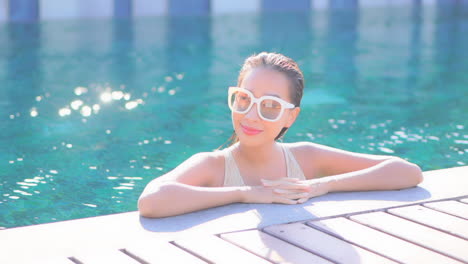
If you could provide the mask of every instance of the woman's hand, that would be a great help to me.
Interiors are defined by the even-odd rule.
[[[262,180],[263,186],[267,188],[272,188],[274,193],[280,196],[291,199],[295,200],[295,203],[302,203],[306,202],[309,198],[320,196],[325,194],[329,192],[328,184],[324,179],[302,180],[295,179],[291,178],[282,178],[282,179],[271,181],[273,180]],[[291,198],[296,197],[298,198]]]
[[[299,186],[298,184],[297,188],[291,187],[295,191],[289,191],[285,192],[281,189],[279,189],[273,186],[262,186],[248,186],[242,187],[243,197],[242,202],[247,203],[270,203],[293,204],[297,204],[300,199],[307,198],[309,194],[306,189],[306,185]]]

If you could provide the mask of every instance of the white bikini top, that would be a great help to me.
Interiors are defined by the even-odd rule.
[[[225,187],[236,186],[246,186],[241,175],[238,167],[232,154],[232,148],[227,148],[223,150],[225,159],[225,170],[224,185]],[[287,170],[287,178],[296,178],[302,180],[306,179],[302,170],[291,151],[283,144],[281,144],[282,149],[285,157]]]

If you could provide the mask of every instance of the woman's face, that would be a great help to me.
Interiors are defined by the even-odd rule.
[[[274,141],[283,127],[290,127],[294,122],[299,112],[299,108],[289,109],[285,109],[283,114],[280,119],[274,122],[266,121],[260,118],[257,111],[258,104],[254,104],[247,113],[243,114],[232,112],[232,116],[233,126],[238,137],[241,143],[249,145],[259,145],[263,143]],[[245,75],[240,87],[249,90],[257,98],[267,95],[278,97],[288,102],[292,103],[290,95],[289,81],[284,74],[271,69],[261,68],[257,68],[252,70]]]

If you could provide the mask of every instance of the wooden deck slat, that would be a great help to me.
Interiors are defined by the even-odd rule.
[[[329,261],[311,253],[286,242],[261,231],[256,230],[230,233],[221,235],[221,237],[239,246],[257,254],[276,263],[293,263],[298,264],[302,263],[306,264],[315,263],[333,263]]]
[[[311,221],[306,223],[309,225],[342,238],[347,241],[354,243],[365,248],[393,259],[399,262],[408,263],[426,263],[429,259],[433,263],[457,263],[457,261],[442,255],[384,233],[357,223],[345,218],[341,217],[318,221]]]
[[[457,217],[452,216],[448,214],[440,212],[421,206],[409,206],[407,207],[396,208],[394,209],[389,209],[388,212],[395,215],[420,223],[452,234],[459,236],[463,238],[468,239],[468,221]]]
[[[425,203],[424,206],[432,209],[450,214],[456,216],[463,218],[467,220],[468,220],[468,204],[456,201],[440,201],[442,202],[437,202]]]
[[[280,238],[290,243],[301,247],[313,253],[324,257],[338,263],[364,263],[372,264],[377,263],[396,263],[392,261],[355,245],[349,243],[330,235],[300,223],[295,223],[293,224],[277,225],[264,228],[264,231],[270,234]]]
[[[178,263],[211,262],[218,263],[244,263],[300,262],[294,257],[306,251],[335,263],[392,263],[391,259],[381,255],[387,255],[398,260],[408,251],[415,255],[416,263],[455,263],[460,255],[460,240],[468,241],[468,219],[453,215],[461,211],[448,213],[439,208],[433,209],[428,207],[442,201],[456,200],[464,206],[468,204],[468,166],[424,172],[425,181],[417,187],[399,191],[354,192],[334,193],[297,206],[242,204],[235,204],[168,218],[149,219],[141,216],[137,211],[112,215],[0,230],[0,264],[7,263],[137,263]],[[348,216],[342,219],[376,232],[380,237],[346,225],[342,230],[327,233],[297,221],[321,221],[331,223],[344,215]],[[362,220],[356,215],[377,212],[400,219],[395,221],[377,219],[371,221],[376,226],[368,227],[354,221]],[[398,244],[388,243],[388,237],[403,242]],[[445,253],[436,257],[426,253],[435,251]],[[408,250],[408,244],[417,247],[418,242],[420,250]],[[260,238],[253,236],[255,232],[269,235]],[[456,242],[446,240],[447,236],[456,238]],[[163,243],[171,249],[166,249],[158,243]],[[243,233],[256,228],[249,235]],[[190,260],[176,260],[187,256]],[[209,240],[199,235],[210,235]],[[141,243],[149,245],[149,249],[144,248]],[[158,260],[166,254],[168,259]],[[386,221],[387,226],[382,226],[381,221]],[[421,226],[412,231],[414,225]],[[437,233],[434,238],[427,237]],[[273,244],[269,239],[275,237]],[[467,257],[461,256],[465,263]],[[354,214],[353,220],[347,219]],[[424,256],[419,252],[424,249]],[[222,233],[223,239],[217,236]],[[425,234],[428,228],[432,230]],[[403,230],[409,234],[402,234]],[[386,250],[378,251],[382,247]],[[284,224],[293,222],[297,224]]]
[[[362,214],[351,216],[350,218],[361,223],[379,230],[396,236],[431,249],[442,253],[457,259],[461,261],[468,262],[468,256],[467,252],[468,246],[468,241],[462,239],[434,229],[413,222],[384,212],[376,212],[372,213]]]
[[[131,255],[148,263],[192,263],[196,264],[207,263],[199,258],[168,242],[162,242],[160,243],[152,243],[128,246],[124,250],[127,254]]]
[[[134,259],[117,249],[113,250],[102,250],[94,252],[90,252],[79,254],[72,257],[75,259],[84,264],[94,264],[111,263],[128,264],[132,264],[141,263]]]
[[[257,263],[261,264],[270,262],[239,247],[216,236],[212,235],[206,236],[198,236],[200,237],[178,240],[174,241],[175,244],[211,262],[216,263]]]

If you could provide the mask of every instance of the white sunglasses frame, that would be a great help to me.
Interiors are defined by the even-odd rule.
[[[284,100],[280,98],[273,96],[266,95],[258,98],[254,96],[252,92],[247,89],[238,87],[229,87],[228,94],[228,104],[231,111],[236,113],[243,114],[248,113],[251,109],[254,104],[257,104],[257,111],[258,115],[261,119],[266,121],[273,122],[277,121],[281,118],[283,114],[285,109],[292,109],[296,107],[294,104],[287,102]],[[278,115],[275,119],[268,119],[263,116],[260,109],[259,104],[262,101],[266,99],[270,99],[276,101],[280,103],[281,107],[280,113]],[[231,100],[230,100],[233,93],[239,91],[246,93],[252,98],[250,105],[243,111],[238,111],[233,109],[232,105]]]

